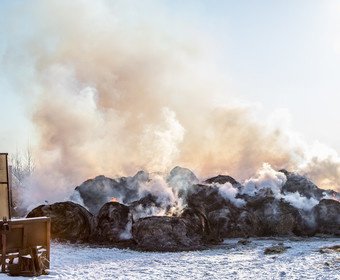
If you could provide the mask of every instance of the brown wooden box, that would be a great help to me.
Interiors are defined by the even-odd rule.
[[[2,230],[1,233],[0,247],[1,249],[1,272],[6,272],[7,268],[7,260],[14,254],[19,254],[19,250],[20,251],[31,248],[40,246],[46,249],[46,256],[48,263],[48,267],[49,269],[50,255],[50,235],[51,219],[48,217],[40,217],[36,218],[16,219],[8,220],[8,230]]]

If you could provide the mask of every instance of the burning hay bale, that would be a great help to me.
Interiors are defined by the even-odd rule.
[[[323,199],[313,209],[316,217],[317,231],[318,233],[331,234],[337,235],[340,236],[340,204],[338,201],[330,199]]]
[[[168,217],[154,216],[140,219],[133,225],[132,230],[133,237],[137,244],[139,248],[143,250],[154,251],[170,251],[175,250],[179,248],[192,246],[196,246],[200,245],[199,239],[193,240],[187,237],[188,229],[183,219],[176,217]]]
[[[70,199],[74,201],[84,205],[92,214],[96,215],[100,209],[105,203],[110,201],[113,196],[123,203],[127,204],[139,199],[139,193],[140,185],[148,181],[149,179],[149,174],[143,171],[139,171],[135,176],[129,177],[124,177],[113,179],[103,176],[98,176],[92,179],[86,181],[76,188]]]
[[[140,219],[133,224],[132,232],[133,238],[137,244],[138,249],[150,251],[175,251],[199,249],[215,240],[211,234],[209,222],[205,214],[200,209],[186,208],[183,212],[180,217],[158,216],[153,216]]]
[[[41,205],[32,210],[26,217],[29,218],[44,216],[51,217],[51,237],[54,239],[64,240],[74,242],[86,242],[90,240],[92,235],[95,231],[95,220],[92,214],[83,207],[82,206],[72,202],[61,202],[48,205]]]
[[[282,186],[282,192],[287,193],[294,193],[298,192],[301,196],[303,196],[307,198],[311,198],[311,197],[319,200],[324,196],[324,192],[328,192],[325,190],[323,190],[319,188],[312,182],[305,177],[295,173],[289,172],[286,170],[281,170],[279,171],[285,174],[287,179],[286,183]]]
[[[167,182],[169,186],[173,189],[173,191],[179,199],[181,199],[185,202],[188,195],[188,193],[193,188],[191,187],[199,183],[199,181],[195,174],[190,170],[188,169],[177,166],[171,170],[168,177],[167,178]]]
[[[178,217],[156,216],[139,219],[133,226],[132,231],[133,237],[137,244],[137,247],[142,250],[153,251],[173,251],[193,249],[197,249],[203,245],[202,236],[195,233],[195,230],[190,227],[191,224],[186,219]]]
[[[278,200],[273,197],[262,197],[248,202],[247,206],[249,210],[256,218],[252,221],[257,221],[256,227],[258,231],[253,233],[258,236],[267,236],[288,235],[292,235],[295,230],[299,213],[296,208],[295,208],[288,203],[282,200]]]
[[[224,185],[223,184],[233,182],[235,186],[239,186],[239,183],[230,176],[223,176],[219,175],[206,181],[207,182],[215,182],[215,179],[222,183],[222,185],[218,183],[213,183],[213,185],[204,185],[202,184],[193,186],[192,190],[188,196],[188,206],[193,208],[200,207],[204,209],[211,226],[211,231],[220,238],[231,237],[242,237],[254,235],[254,228],[256,228],[254,224],[255,218],[243,205],[244,201],[238,198],[230,196],[228,199],[221,191]]]
[[[215,242],[216,240],[214,233],[211,229],[210,223],[207,217],[203,208],[195,207],[187,207],[182,212],[180,217],[186,220],[190,228],[190,232],[196,235],[200,235],[201,236],[203,241],[206,242]]]
[[[122,240],[131,239],[131,228],[132,222],[129,207],[124,205],[117,202],[108,202],[101,208],[97,216],[97,231],[98,241],[105,242],[118,242]]]
[[[206,184],[213,184],[213,183],[222,185],[228,183],[229,183],[233,186],[235,186],[241,188],[242,186],[241,184],[232,177],[227,175],[219,175],[214,177],[206,179],[204,182]]]
[[[141,218],[156,215],[160,213],[164,213],[163,216],[169,209],[170,208],[163,209],[161,203],[159,202],[157,197],[151,194],[147,194],[147,195],[136,201],[132,202],[129,206],[133,221],[136,221]]]

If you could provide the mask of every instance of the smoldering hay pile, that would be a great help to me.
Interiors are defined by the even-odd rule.
[[[285,118],[277,118],[275,112],[266,112],[266,120],[256,118],[254,106],[240,102],[227,84],[226,72],[219,69],[220,59],[214,38],[202,30],[169,25],[172,20],[162,9],[162,4],[131,1],[52,0],[48,1],[36,1],[34,6],[27,3],[7,5],[2,27],[5,43],[0,57],[4,70],[2,74],[8,77],[14,92],[20,94],[35,129],[36,141],[35,150],[36,168],[34,173],[21,182],[22,186],[17,193],[19,205],[31,209],[44,201],[60,202],[71,196],[80,199],[93,215],[71,202],[63,211],[60,204],[41,207],[41,213],[59,213],[56,209],[71,217],[72,207],[76,207],[79,227],[91,225],[91,231],[84,231],[83,240],[90,239],[94,231],[104,240],[120,240],[119,235],[128,236],[132,233],[141,233],[144,224],[164,224],[164,228],[180,227],[183,236],[168,236],[168,244],[173,239],[184,240],[185,236],[191,236],[184,243],[194,247],[201,242],[201,236],[223,235],[231,224],[237,224],[236,217],[243,221],[253,220],[248,212],[238,215],[240,209],[251,205],[259,212],[267,213],[266,207],[276,209],[299,209],[303,225],[305,212],[316,208],[322,196],[305,194],[301,197],[294,191],[289,191],[283,200],[283,181],[295,180],[293,175],[281,175],[266,187],[258,187],[258,177],[246,182],[266,161],[276,170],[293,170],[310,178],[321,188],[340,190],[340,156],[333,150],[317,143],[306,143],[290,130]],[[231,174],[244,183],[234,184],[202,183],[194,175],[178,184],[162,174],[169,172],[175,165],[188,166],[202,179],[218,174]],[[107,197],[94,194],[97,187],[109,195],[116,188],[115,198],[125,206],[117,206],[116,202],[103,208],[108,201]],[[273,194],[263,203],[257,203],[254,197],[270,188]],[[73,186],[80,184],[84,178],[92,178],[99,174],[106,175],[81,184],[73,195]],[[204,194],[211,203],[202,202],[200,208],[194,203]],[[111,224],[124,228],[110,233]],[[214,218],[220,226],[212,227],[210,216]],[[122,177],[137,173],[138,170],[149,170],[132,177]],[[220,208],[218,203],[229,204],[229,208]],[[157,217],[144,220],[139,218],[151,215]],[[166,220],[154,215],[166,215]],[[108,222],[100,224],[98,217]],[[269,224],[267,232],[274,231]],[[73,228],[76,224],[70,222],[69,227]],[[65,239],[77,239],[76,235]],[[140,11],[147,11],[147,17]],[[151,242],[152,236],[144,242]]]
[[[257,175],[241,183],[226,175],[219,175],[200,182],[191,170],[175,166],[168,175],[150,174],[140,170],[135,176],[112,179],[102,175],[86,181],[75,189],[69,201],[39,206],[29,213],[28,218],[45,215],[52,217],[52,238],[77,242],[86,242],[146,250],[166,251],[199,249],[215,244],[228,237],[291,236],[312,236],[316,234],[324,234],[340,236],[340,194],[332,190],[322,190],[305,177],[285,170],[275,171],[266,163],[259,171]]]

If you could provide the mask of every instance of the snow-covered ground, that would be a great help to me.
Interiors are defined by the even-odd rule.
[[[332,238],[313,238],[296,241],[284,239],[252,239],[251,243],[247,245],[237,244],[238,239],[227,239],[223,245],[211,250],[173,253],[161,253],[139,252],[109,248],[97,248],[79,245],[53,243],[51,250],[51,270],[49,275],[39,277],[39,279],[149,279],[273,279],[340,279],[340,254],[335,252],[322,254],[318,251],[321,247],[340,244],[340,239]],[[291,247],[285,253],[274,255],[264,255],[264,249],[279,242],[283,242],[287,246]],[[0,279],[9,279],[10,277],[0,273]]]

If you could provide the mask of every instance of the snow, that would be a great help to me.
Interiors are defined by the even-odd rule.
[[[318,250],[322,247],[335,245],[340,243],[340,238],[310,238],[297,240],[281,239],[251,239],[251,243],[247,245],[237,244],[238,239],[227,239],[222,245],[210,250],[172,253],[160,253],[138,252],[113,248],[99,248],[81,245],[52,243],[51,250],[51,269],[49,275],[39,277],[38,279],[148,279],[274,279],[323,279],[327,280],[340,279],[340,253],[321,254]],[[290,247],[285,253],[274,255],[264,255],[265,248],[276,244],[281,242]],[[12,279],[4,274],[0,274],[0,279]],[[19,279],[29,279],[20,277]]]

